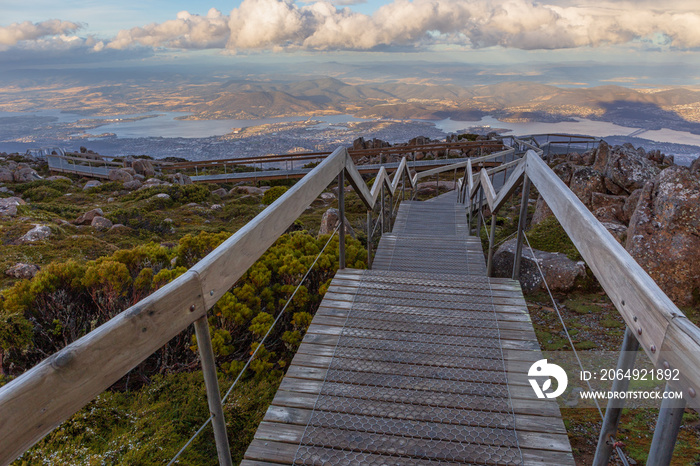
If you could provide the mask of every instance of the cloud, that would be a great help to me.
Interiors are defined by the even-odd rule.
[[[22,41],[29,41],[36,40],[51,36],[70,34],[81,28],[79,24],[74,22],[64,21],[54,19],[36,23],[27,21],[20,23],[13,23],[8,26],[0,26],[0,50],[10,48],[7,46],[13,46]]]
[[[114,39],[109,42],[108,48],[123,49],[136,43],[142,45],[157,47],[161,46],[182,49],[193,49],[220,48],[224,47],[230,34],[227,22],[228,18],[223,16],[218,10],[211,8],[206,16],[194,15],[186,11],[178,12],[176,19],[159,24],[153,23],[143,27],[135,27],[131,29],[120,31]]]

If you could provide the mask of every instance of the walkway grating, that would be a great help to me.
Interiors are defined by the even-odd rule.
[[[402,202],[391,234],[382,236],[372,270],[342,270],[337,273],[242,463],[247,466],[270,464],[345,464],[420,465],[443,464],[547,464],[574,465],[569,442],[556,401],[535,399],[526,374],[529,364],[542,357],[518,282],[486,277],[481,243],[468,235],[464,211],[455,205],[455,195],[448,193],[428,202]],[[505,371],[513,360],[523,361],[522,370]]]

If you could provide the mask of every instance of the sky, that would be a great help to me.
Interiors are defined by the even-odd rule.
[[[119,2],[91,0],[28,0],[23,2],[0,0],[0,66],[25,66],[29,64],[89,64],[125,61],[181,60],[239,58],[270,60],[351,57],[358,60],[386,60],[394,57],[415,58],[448,57],[467,62],[497,62],[590,60],[633,63],[700,62],[700,2],[696,0],[464,0],[244,0],[240,1],[124,0]]]

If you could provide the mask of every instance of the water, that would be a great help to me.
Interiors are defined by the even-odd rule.
[[[504,134],[520,135],[555,133],[582,134],[601,138],[608,136],[630,136],[633,132],[635,137],[653,140],[657,142],[694,145],[700,146],[700,136],[689,132],[671,130],[673,129],[652,130],[639,132],[640,128],[620,126],[610,122],[596,121],[583,118],[574,118],[575,122],[544,123],[538,122],[516,123],[502,122],[491,116],[487,116],[478,121],[455,121],[448,119],[435,122],[436,126],[446,132],[457,132],[473,126],[489,126],[495,129],[500,128],[511,130]]]

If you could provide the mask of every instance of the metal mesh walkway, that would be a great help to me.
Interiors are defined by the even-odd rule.
[[[478,238],[469,237],[464,211],[455,205],[455,194],[449,193],[428,202],[402,202],[391,234],[382,236],[372,270],[344,270],[337,273],[246,455],[243,464],[347,464],[407,465],[456,464],[574,464],[568,440],[556,402],[533,399],[526,377],[528,363],[518,375],[506,370],[511,356],[528,349],[533,358],[540,354],[518,282],[486,278],[483,253]]]

